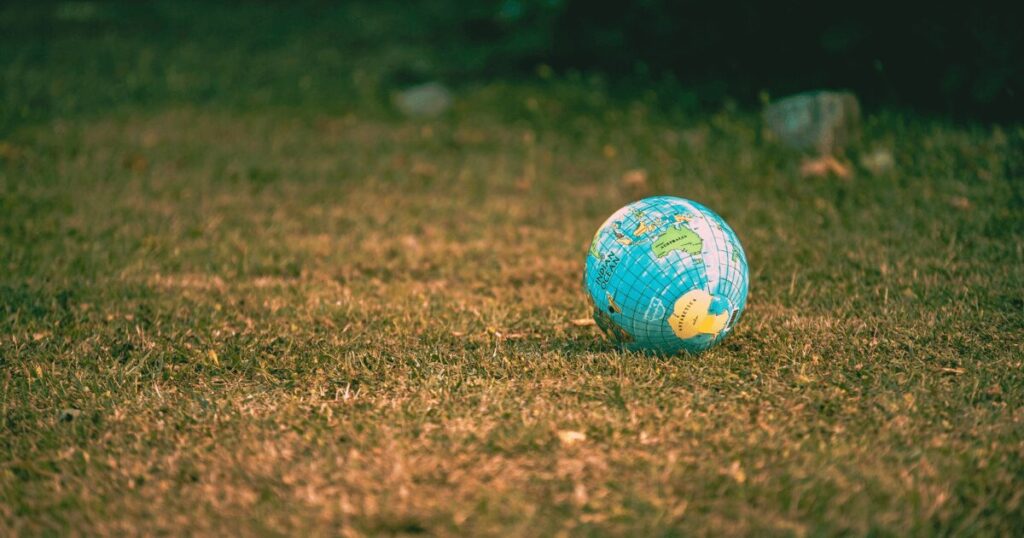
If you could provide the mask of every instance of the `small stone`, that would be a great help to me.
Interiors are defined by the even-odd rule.
[[[860,161],[861,166],[875,175],[881,175],[893,169],[895,161],[891,152],[888,149],[880,148],[861,156]]]
[[[762,114],[765,125],[766,137],[775,140],[788,147],[800,150],[816,150],[823,154],[839,152],[856,139],[859,134],[860,114],[860,106],[856,96],[849,92],[836,92],[819,90],[786,97],[766,106]]]
[[[447,87],[439,82],[434,81],[416,85],[395,93],[392,98],[393,104],[405,115],[414,118],[430,118],[437,117],[446,112],[453,105],[453,97]]]

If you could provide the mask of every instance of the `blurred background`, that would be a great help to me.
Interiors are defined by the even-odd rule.
[[[286,2],[97,1],[5,2],[0,12],[0,67],[4,81],[0,96],[0,131],[24,121],[118,105],[175,102],[234,104],[245,106],[312,104],[329,112],[356,106],[389,105],[389,91],[434,79],[455,88],[487,81],[556,76],[587,77],[612,95],[634,99],[648,91],[665,107],[698,110],[733,103],[746,108],[797,91],[825,88],[851,89],[868,108],[893,107],[963,120],[1000,121],[1022,118],[1024,6],[1013,2],[840,2],[672,1],[508,0],[404,2],[382,1],[296,1]]]

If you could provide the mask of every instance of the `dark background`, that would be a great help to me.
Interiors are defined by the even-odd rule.
[[[754,110],[764,99],[816,88],[851,89],[869,109],[892,108],[972,121],[1014,121],[1024,118],[1023,2],[967,2],[951,5],[917,2],[761,2],[749,0],[718,2],[651,0],[628,2],[581,0],[376,1],[204,2],[185,1],[1,2],[0,9],[0,132],[25,121],[155,102],[218,103],[245,107],[298,104],[331,111],[418,80],[439,79],[453,86],[534,77],[539,73],[600,80],[610,93],[628,99],[652,90],[667,104],[709,111],[729,102]]]
[[[499,3],[498,17],[470,21],[466,31],[483,39],[499,35],[522,68],[537,61],[550,62],[554,67],[596,69],[620,78],[639,75],[662,77],[669,74],[709,99],[726,94],[750,104],[763,91],[776,95],[819,87],[851,88],[870,104],[902,105],[954,115],[993,118],[1020,117],[1024,74],[1024,10],[1021,2],[963,2],[952,4],[929,2],[867,1],[850,2],[796,1],[780,2],[740,1],[706,2],[658,0],[623,2],[576,0],[510,0]],[[527,44],[538,44],[532,52]]]

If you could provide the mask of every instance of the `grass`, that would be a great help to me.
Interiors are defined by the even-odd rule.
[[[1024,131],[1014,126],[959,125],[896,113],[870,113],[857,155],[877,146],[893,151],[895,168],[877,175],[858,167],[852,180],[799,177],[800,157],[762,143],[757,116],[730,108],[700,114],[665,108],[650,94],[624,101],[610,97],[601,82],[581,77],[462,84],[452,114],[432,122],[409,122],[386,110],[369,67],[364,78],[314,79],[306,93],[293,93],[286,76],[303,70],[288,59],[324,45],[323,30],[262,48],[251,34],[238,38],[254,55],[222,56],[212,43],[173,45],[156,33],[152,73],[185,72],[205,98],[174,87],[174,78],[156,77],[134,89],[100,86],[88,68],[66,70],[61,50],[126,66],[147,56],[144,36],[122,33],[114,30],[63,29],[55,41],[21,35],[25,48],[3,52],[9,107],[0,145],[0,534],[198,534],[675,535],[739,534],[1021,535],[1024,525]],[[590,314],[579,282],[590,236],[608,214],[632,199],[658,192],[692,197],[722,213],[743,240],[752,270],[747,314],[725,344],[700,357],[657,358],[617,351],[592,328],[570,323]],[[0,21],[24,25],[52,16],[50,8],[0,8]],[[341,71],[397,53],[383,48],[337,64]],[[264,88],[248,79],[257,64],[281,70]],[[187,61],[192,57],[233,65],[237,78]],[[644,185],[621,181],[634,168],[647,171]],[[51,62],[31,61],[32,50],[57,54]],[[79,85],[78,95],[52,89],[62,84]],[[239,20],[263,20],[249,7]]]

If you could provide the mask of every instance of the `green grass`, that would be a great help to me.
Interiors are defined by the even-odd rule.
[[[0,160],[0,534],[222,534],[761,535],[1020,535],[1024,529],[1024,134],[1020,127],[964,126],[894,113],[873,113],[850,160],[878,145],[895,154],[895,169],[876,175],[858,167],[852,180],[799,177],[800,158],[761,142],[756,114],[728,109],[699,115],[664,107],[659,96],[612,99],[599,80],[573,78],[461,84],[455,111],[439,121],[411,123],[390,113],[373,80],[364,88],[350,70],[403,49],[377,49],[327,67],[341,75],[309,83],[313,96],[290,92],[304,56],[327,46],[323,28],[259,49],[258,32],[238,38],[251,54],[226,55],[215,43],[173,44],[157,32],[152,73],[171,71],[191,57],[211,60],[184,70],[207,97],[174,91],[163,75],[140,85],[146,96],[99,84],[87,67],[67,70],[61,46],[84,58],[109,56],[112,65],[142,65],[149,37],[110,30],[65,29],[56,40],[21,35],[25,48],[0,52],[9,81]],[[691,197],[719,211],[739,234],[751,263],[751,289],[746,316],[725,344],[699,357],[657,358],[617,351],[595,329],[570,323],[590,314],[579,282],[589,239],[607,215],[632,199],[657,192]],[[50,17],[48,9],[0,8],[4,26]],[[257,64],[281,69],[264,88],[248,79]],[[645,186],[621,181],[625,172],[640,168],[649,174]],[[301,27],[301,11],[282,18],[282,28]],[[49,48],[57,59],[36,62],[27,54]],[[76,86],[77,94],[52,90],[58,83]],[[262,21],[251,7],[238,20]],[[215,67],[231,64],[235,79]]]

